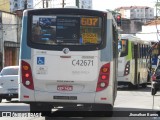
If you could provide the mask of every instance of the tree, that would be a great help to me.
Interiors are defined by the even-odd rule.
[[[156,17],[158,18],[159,15],[160,17],[160,0],[157,0],[156,4],[155,2],[156,12]]]

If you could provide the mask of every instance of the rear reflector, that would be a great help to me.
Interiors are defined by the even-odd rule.
[[[107,98],[101,98],[101,100],[107,100]]]
[[[30,97],[25,95],[24,98],[28,98]]]

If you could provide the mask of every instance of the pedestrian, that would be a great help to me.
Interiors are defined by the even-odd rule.
[[[41,28],[39,24],[39,22],[37,22],[37,23],[33,28],[32,30],[33,34],[33,41],[36,42],[40,40],[41,40]]]

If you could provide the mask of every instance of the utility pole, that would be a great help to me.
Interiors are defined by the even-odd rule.
[[[48,0],[46,0],[46,8],[48,8]]]
[[[79,9],[79,0],[76,0],[76,5]]]
[[[160,0],[157,0],[156,5],[155,3],[156,11],[156,18],[157,20],[160,15]]]
[[[27,0],[24,0],[24,9],[27,9]]]
[[[44,7],[44,0],[42,0],[43,4],[42,2],[43,5],[43,9]]]
[[[62,7],[63,9],[65,4],[64,0],[62,0]]]

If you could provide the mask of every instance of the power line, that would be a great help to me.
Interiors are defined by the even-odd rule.
[[[43,0],[41,1],[36,4],[35,5],[33,8],[35,7],[43,1],[45,0]],[[43,5],[44,5],[44,4],[43,3]]]

